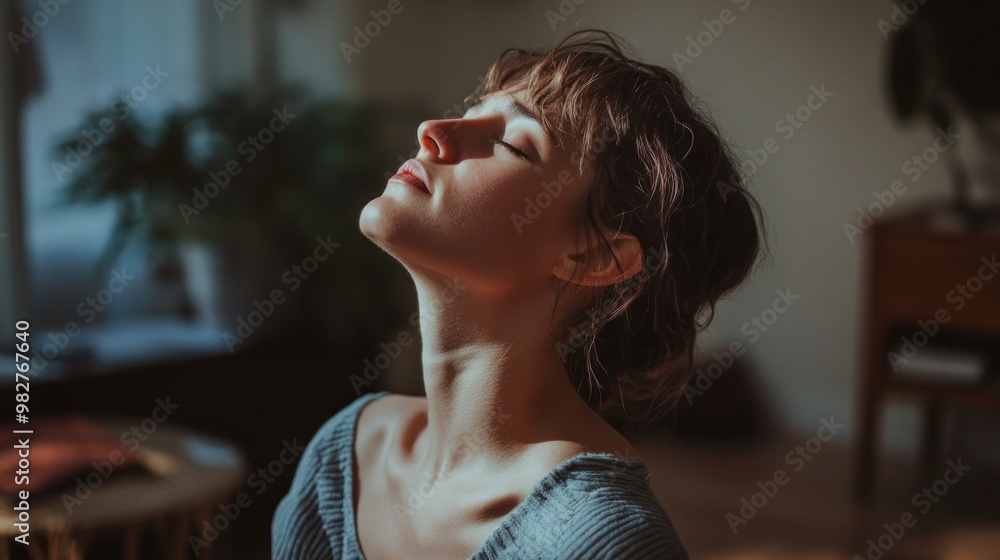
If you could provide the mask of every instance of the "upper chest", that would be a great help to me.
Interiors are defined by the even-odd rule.
[[[479,550],[512,510],[527,497],[529,482],[502,472],[484,473],[445,468],[434,472],[414,466],[402,457],[400,442],[410,436],[411,423],[419,422],[420,402],[410,402],[409,397],[393,395],[375,401],[364,409],[358,419],[355,443],[354,507],[358,540],[367,560],[398,558],[466,558]]]
[[[374,401],[363,409],[358,417],[354,444],[355,460],[353,496],[358,540],[367,560],[395,558],[467,558],[481,548],[511,512],[526,500],[538,482],[559,464],[582,451],[599,451],[631,456],[634,451],[626,440],[612,437],[595,437],[589,443],[571,442],[538,444],[513,466],[478,470],[443,469],[435,472],[416,466],[404,456],[425,420],[426,401],[420,398],[391,395]]]

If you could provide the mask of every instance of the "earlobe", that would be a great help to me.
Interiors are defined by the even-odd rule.
[[[642,267],[643,255],[641,245],[636,237],[628,234],[618,234],[609,240],[611,247],[621,266],[621,272],[605,245],[599,241],[583,252],[567,254],[562,257],[553,269],[553,274],[562,280],[585,286],[605,286],[634,276]]]

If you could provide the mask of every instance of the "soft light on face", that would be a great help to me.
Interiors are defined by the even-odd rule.
[[[510,89],[486,96],[460,119],[425,121],[418,129],[419,151],[415,159],[425,168],[431,194],[400,180],[390,180],[383,193],[365,206],[358,222],[363,233],[410,269],[436,272],[447,277],[461,277],[466,284],[505,292],[550,283],[554,264],[571,249],[572,229],[593,174],[588,170],[582,175],[568,152],[558,148],[529,110],[521,89]]]

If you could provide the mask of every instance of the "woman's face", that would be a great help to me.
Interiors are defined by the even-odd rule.
[[[549,284],[557,261],[572,250],[572,227],[592,178],[590,169],[581,174],[575,157],[558,147],[530,112],[521,89],[508,89],[485,97],[460,119],[425,121],[417,130],[420,149],[415,159],[402,166],[418,164],[389,181],[383,193],[365,206],[360,217],[360,231],[412,270],[434,271],[451,279],[458,276],[462,283],[504,292]]]

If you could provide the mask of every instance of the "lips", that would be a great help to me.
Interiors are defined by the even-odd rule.
[[[421,189],[429,194],[433,194],[433,190],[430,188],[431,183],[423,166],[416,159],[410,159],[403,163],[395,175],[391,178],[403,182]]]

